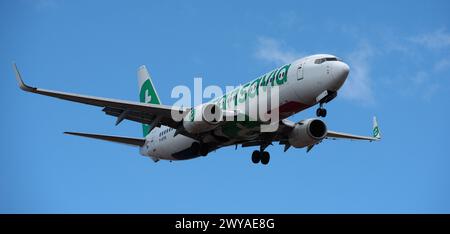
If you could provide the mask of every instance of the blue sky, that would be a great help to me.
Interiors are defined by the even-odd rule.
[[[449,1],[319,1],[315,3],[308,1],[94,1],[23,0],[0,2],[0,103],[2,107],[0,126],[0,213],[11,213],[252,213],[450,213],[450,156],[448,152],[450,65],[450,6]],[[205,158],[180,162],[154,162],[139,155],[137,148],[63,135],[62,131],[80,131],[132,136],[141,136],[140,124],[125,121],[115,128],[115,118],[107,116],[98,108],[21,92],[17,87],[11,67],[12,60],[17,62],[26,81],[39,87],[128,100],[138,100],[136,70],[139,65],[146,64],[164,104],[174,103],[170,96],[173,87],[179,85],[193,86],[193,77],[202,76],[204,85],[239,85],[295,58],[316,53],[337,54],[351,65],[350,76],[337,98],[327,106],[328,114],[326,121],[330,129],[358,134],[370,134],[372,115],[378,115],[383,141],[376,143],[341,141],[325,141],[306,155],[305,149],[292,149],[285,153],[279,145],[269,146],[272,158],[269,166],[253,165],[250,160],[251,147],[234,151],[234,147],[221,149]],[[314,116],[313,108],[290,118],[298,120]]]

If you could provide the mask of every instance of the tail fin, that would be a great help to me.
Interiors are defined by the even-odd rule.
[[[377,119],[374,115],[373,120],[373,137],[379,139],[381,139],[381,133],[378,126]]]
[[[160,99],[155,89],[149,73],[145,65],[143,65],[139,67],[137,74],[138,78],[139,98],[141,103],[161,104]],[[142,125],[143,129],[143,135],[144,137],[148,135],[150,131],[150,127],[147,123]]]

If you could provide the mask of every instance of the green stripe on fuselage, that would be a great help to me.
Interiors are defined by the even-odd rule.
[[[219,98],[213,100],[212,102],[219,106],[222,110],[231,109],[239,104],[246,102],[250,99],[257,98],[260,93],[260,87],[263,92],[267,91],[267,86],[280,86],[284,85],[287,81],[287,74],[291,65],[292,64],[287,64],[277,69],[267,73],[245,84],[226,94]],[[221,128],[223,134],[229,138],[233,138],[244,137],[240,132],[245,131],[259,127],[262,123],[258,121],[254,120],[250,120],[249,116],[244,116],[245,121],[229,121],[224,124]]]

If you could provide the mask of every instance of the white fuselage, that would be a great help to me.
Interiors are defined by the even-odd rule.
[[[258,87],[258,83],[262,83],[262,80],[266,80],[266,85],[270,83],[279,87],[279,108],[280,120],[286,118],[318,103],[324,92],[337,92],[347,78],[349,67],[335,56],[331,55],[321,54],[303,58],[281,67],[243,85],[219,98],[210,101],[217,104],[224,110],[247,110],[246,106],[258,105],[256,95],[251,95],[251,90],[252,86]],[[191,145],[197,141],[181,134],[175,135],[175,129],[163,126],[154,129],[151,133],[146,136],[146,142],[144,146],[140,147],[140,153],[145,156],[149,156],[155,160],[163,159],[166,160],[180,160],[193,158],[199,156],[189,154]],[[226,137],[227,141],[222,143],[218,148],[229,145],[244,139],[251,139],[257,136],[259,132],[255,130],[255,125],[249,126],[237,124],[225,125],[213,130],[215,135]],[[272,81],[269,76],[278,74],[278,77],[273,77]]]

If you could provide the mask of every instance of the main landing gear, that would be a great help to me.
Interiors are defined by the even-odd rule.
[[[193,142],[191,146],[191,151],[194,155],[207,156],[207,155],[209,152],[209,146],[206,144],[201,144],[197,142]]]
[[[270,156],[269,152],[265,151],[263,151],[255,150],[252,154],[252,161],[255,165],[256,164],[260,162],[264,165],[266,165],[268,164],[270,160]]]

